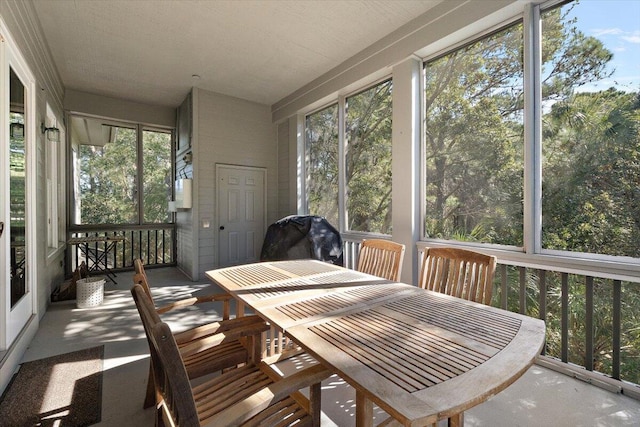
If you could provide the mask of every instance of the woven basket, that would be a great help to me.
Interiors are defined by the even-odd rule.
[[[76,302],[78,308],[86,308],[98,306],[103,303],[103,299],[105,279],[99,276],[97,277],[90,277],[78,280],[77,283],[77,289]]]

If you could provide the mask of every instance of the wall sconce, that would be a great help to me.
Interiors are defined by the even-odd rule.
[[[41,123],[41,130],[43,134],[46,134],[47,138],[48,141],[57,142],[59,142],[60,138],[60,131],[58,128],[54,127],[45,127],[45,123]]]
[[[11,123],[10,126],[10,137],[13,138],[23,138],[24,136],[24,124],[20,123]]]

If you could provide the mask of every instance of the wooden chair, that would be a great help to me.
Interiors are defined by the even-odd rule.
[[[180,348],[196,343],[206,343],[201,351],[191,354],[185,355],[184,362],[189,378],[197,378],[201,376],[235,367],[246,362],[255,356],[247,350],[246,336],[266,331],[270,328],[260,317],[255,315],[232,319],[228,319],[228,313],[226,318],[219,322],[210,322],[173,334],[177,344]],[[201,302],[214,300],[205,297],[185,299],[156,309],[151,294],[150,287],[143,269],[134,276],[134,286],[140,286],[153,306],[157,317],[173,309],[192,305],[197,300]],[[150,369],[145,399],[143,407],[147,408],[156,404],[157,392],[154,388],[153,373]]]
[[[150,299],[140,285],[135,285],[131,290],[147,335],[151,357],[151,363],[160,398],[158,402],[156,425],[168,425],[185,427],[206,426],[275,425],[320,425],[320,382],[332,374],[320,365],[315,365],[283,379],[268,365],[258,360],[257,349],[253,352],[256,358],[241,367],[224,373],[195,386],[191,385],[184,361],[185,356],[200,351],[210,343],[201,342],[179,347],[168,325],[160,320]],[[306,399],[298,390],[310,386],[310,398]],[[248,337],[255,348],[259,345],[259,334]]]
[[[431,290],[487,305],[491,304],[493,288],[493,278],[496,266],[496,257],[482,254],[468,250],[456,248],[426,248],[423,254],[419,278],[419,286],[424,289]]]
[[[175,309],[183,308],[197,304],[216,301],[223,303],[223,320],[226,320],[230,318],[230,301],[233,299],[231,295],[224,293],[218,294],[210,294],[210,295],[188,298],[173,302],[164,306],[155,308],[159,314],[165,313]],[[135,271],[134,280],[134,284],[140,284],[144,289],[151,300],[154,301],[142,260],[138,259],[134,259],[134,266]]]
[[[378,239],[364,239],[361,245],[358,260],[357,270],[366,273],[394,281],[399,281],[405,249],[405,245],[386,240]]]

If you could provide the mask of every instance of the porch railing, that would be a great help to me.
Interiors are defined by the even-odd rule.
[[[639,341],[640,329],[638,310],[640,303],[640,283],[600,276],[595,271],[593,275],[567,273],[549,266],[541,266],[539,262],[530,266],[498,257],[498,265],[494,279],[493,306],[542,319],[546,322],[547,334],[546,344],[538,363],[616,392],[623,393],[640,400],[640,349],[633,345]],[[345,266],[354,268],[362,237],[343,234]],[[418,261],[427,244],[421,241],[418,245]]]
[[[176,244],[175,233],[176,228],[175,224],[151,224],[139,226],[112,226],[100,228],[90,227],[75,227],[69,236],[70,238],[85,237],[120,237],[125,238],[109,248],[108,242],[93,242],[88,244],[87,249],[95,254],[107,252],[104,256],[108,267],[114,271],[131,269],[135,258],[141,258],[146,266],[171,266],[176,264],[175,253]],[[70,274],[82,261],[86,261],[84,254],[75,246],[69,245],[67,249],[67,273]]]

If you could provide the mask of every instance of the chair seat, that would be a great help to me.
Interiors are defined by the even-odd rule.
[[[250,316],[241,318],[227,320],[197,327],[178,333],[174,335],[184,364],[190,379],[196,378],[243,364],[258,357],[257,353],[252,355],[247,349],[253,347],[252,343],[248,343],[246,337],[261,333],[269,329],[266,323],[257,316]]]
[[[233,406],[254,395],[270,385],[274,384],[273,379],[256,365],[248,365],[228,372],[218,377],[193,388],[193,394],[201,426],[213,426],[220,425],[220,416],[216,417],[220,412]],[[312,419],[307,410],[289,395],[272,404],[240,425],[271,425],[287,426],[310,425]]]

